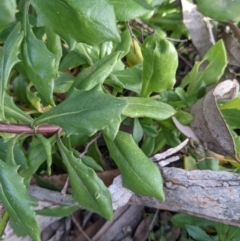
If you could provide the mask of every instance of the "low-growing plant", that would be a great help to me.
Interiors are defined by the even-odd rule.
[[[97,213],[109,220],[113,214],[111,196],[108,189],[97,175],[95,171],[102,171],[104,167],[97,143],[97,138],[101,135],[105,142],[110,155],[121,172],[123,185],[135,193],[164,200],[163,182],[159,169],[148,157],[158,152],[166,145],[173,147],[181,142],[182,134],[176,127],[171,117],[175,116],[178,121],[185,125],[189,124],[193,118],[188,109],[205,94],[207,87],[218,82],[227,64],[226,52],[222,39],[213,46],[200,62],[196,62],[192,70],[175,89],[178,60],[177,46],[168,39],[162,29],[172,32],[172,37],[188,36],[182,21],[173,22],[180,17],[180,8],[168,1],[123,0],[125,1],[105,0],[60,1],[52,0],[1,0],[0,35],[1,46],[0,55],[0,177],[0,199],[5,209],[1,227],[2,233],[9,215],[14,231],[22,235],[28,235],[34,240],[40,240],[40,232],[34,210],[36,203],[28,194],[31,177],[41,171],[51,175],[54,165],[68,173],[73,197],[78,203],[80,207]],[[199,69],[204,61],[208,61],[208,65],[203,71]],[[91,146],[80,153],[78,146]],[[144,31],[142,35],[135,26],[140,24]],[[130,126],[128,132],[119,130],[126,125]],[[68,208],[69,213],[76,209],[76,205]],[[168,24],[163,25],[167,17]],[[142,19],[148,23],[147,28]]]

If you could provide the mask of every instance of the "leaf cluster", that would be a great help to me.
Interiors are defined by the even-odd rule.
[[[166,32],[171,32],[171,37],[187,36],[187,32],[183,24],[180,9],[170,1],[124,0],[120,1],[110,0],[60,0],[28,0],[3,0],[0,4],[3,8],[0,24],[0,121],[6,129],[0,131],[0,199],[10,217],[12,225],[17,233],[30,236],[34,240],[40,240],[40,231],[36,220],[34,208],[36,204],[29,196],[27,192],[32,176],[41,172],[52,173],[55,166],[67,172],[72,190],[73,198],[78,202],[80,207],[98,213],[110,221],[113,213],[110,193],[108,189],[97,175],[95,171],[103,171],[105,167],[96,138],[101,135],[101,140],[105,142],[110,155],[122,174],[123,186],[138,194],[164,200],[163,182],[159,168],[148,158],[158,152],[166,145],[173,147],[179,144],[185,136],[170,118],[174,116],[180,124],[187,125],[192,121],[193,117],[189,110],[197,100],[205,95],[207,87],[217,83],[224,72],[227,62],[226,51],[222,39],[211,47],[201,61],[195,63],[193,68],[176,88],[176,74],[178,66],[177,43],[172,43],[166,36]],[[77,209],[76,205],[55,210],[38,211],[37,214],[66,215]],[[185,167],[197,168],[198,158],[193,154],[185,156]],[[149,24],[143,39],[133,26],[139,22],[145,27],[143,20]],[[218,169],[218,161],[212,160],[210,167],[203,161],[198,168]],[[221,108],[227,119],[234,102],[224,104]],[[14,131],[13,126],[21,128],[22,132]],[[81,155],[80,151],[82,146],[88,147]],[[207,61],[208,65],[202,71],[201,66]],[[205,156],[205,150],[200,146],[201,150]],[[199,10],[204,9],[200,3]]]

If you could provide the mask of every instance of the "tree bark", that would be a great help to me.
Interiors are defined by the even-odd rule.
[[[178,212],[186,213],[218,222],[240,227],[240,214],[239,210],[240,202],[240,176],[239,174],[222,171],[217,172],[206,170],[198,170],[188,171],[177,168],[166,168],[162,168],[162,173],[164,180],[165,201],[162,202],[154,198],[144,197],[137,195],[132,195],[129,201],[129,204],[140,205]],[[31,193],[31,189],[40,187],[30,187],[30,195],[38,199],[48,201],[52,201],[56,203],[59,198],[61,204],[67,204],[69,205],[73,203],[71,198],[67,197],[63,198],[63,194],[47,190],[49,194],[41,195],[39,189],[36,193],[40,195],[37,197]],[[55,197],[51,200],[52,195]]]

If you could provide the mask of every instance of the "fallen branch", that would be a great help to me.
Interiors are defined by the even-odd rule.
[[[166,199],[165,202],[161,202],[153,198],[144,197],[137,195],[132,195],[128,203],[130,204],[146,206],[178,212],[186,213],[201,217],[218,222],[240,227],[240,215],[239,211],[240,197],[240,175],[235,173],[226,172],[202,171],[199,170],[189,171],[177,168],[163,168],[162,172],[164,180],[165,192]],[[34,186],[30,187],[30,195],[40,200],[50,201],[55,203],[69,205],[73,204],[73,200],[70,195],[63,196],[61,193],[55,192],[48,190],[44,190],[44,196],[41,192],[41,188]],[[33,189],[35,189],[34,193],[39,195],[36,197],[33,193]]]

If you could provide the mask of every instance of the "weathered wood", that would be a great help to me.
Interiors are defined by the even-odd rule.
[[[218,222],[229,224],[240,227],[240,214],[239,210],[240,204],[240,174],[221,171],[217,172],[205,170],[204,171],[198,170],[188,171],[177,168],[163,168],[162,172],[164,179],[164,186],[166,199],[165,202],[161,202],[153,198],[141,197],[137,195],[133,195],[130,200],[131,205],[132,204],[144,205],[156,208],[186,213],[201,217]]]
[[[212,220],[218,222],[229,224],[240,227],[240,214],[239,210],[240,204],[240,175],[235,173],[225,172],[221,171],[217,172],[205,170],[205,171],[196,170],[192,171],[188,171],[177,168],[163,168],[162,172],[164,180],[164,186],[166,199],[165,202],[161,202],[156,199],[134,195],[130,198],[129,203],[131,204],[148,206],[167,210],[186,213]],[[73,202],[68,197],[62,198],[62,194],[50,191],[47,195],[43,195],[38,192],[38,199],[42,197],[40,200],[51,201],[51,197],[54,193],[54,202],[63,204],[64,203],[69,204]],[[57,199],[57,194],[59,197],[59,202]]]

